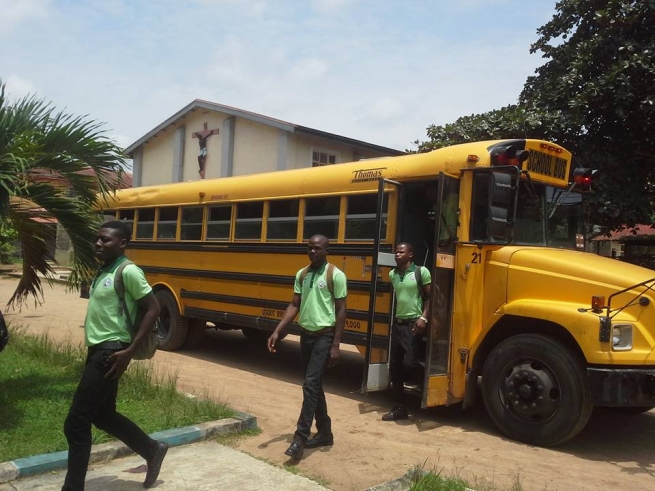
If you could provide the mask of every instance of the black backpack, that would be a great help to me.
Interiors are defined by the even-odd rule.
[[[114,280],[114,288],[119,300],[118,315],[127,317],[126,318],[130,334],[133,339],[139,329],[143,316],[139,310],[137,313],[137,317],[133,323],[125,301],[125,288],[123,278],[123,270],[126,266],[134,263],[129,260],[124,260],[116,270]],[[156,333],[156,326],[153,327],[142,340],[132,358],[136,360],[143,360],[153,358],[158,346],[158,341]]]

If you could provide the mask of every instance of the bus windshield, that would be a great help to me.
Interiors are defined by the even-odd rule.
[[[579,193],[571,192],[540,183],[532,183],[522,179],[519,186],[519,194],[514,232],[514,242],[518,244],[535,245],[571,249],[576,249],[576,235],[583,233],[582,197]]]

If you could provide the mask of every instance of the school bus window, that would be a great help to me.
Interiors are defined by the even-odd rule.
[[[137,212],[137,216],[136,239],[152,239],[154,232],[154,223],[155,209],[139,209]]]
[[[167,207],[163,208],[159,208],[159,212],[157,226],[157,239],[170,239],[174,240],[176,237],[178,214],[178,207]]]
[[[474,176],[473,189],[473,197],[472,201],[470,239],[473,241],[485,241],[487,237],[487,227],[489,192],[489,173],[479,173]]]
[[[270,201],[269,206],[269,213],[267,231],[267,240],[295,240],[297,236],[299,201],[297,198],[290,200],[280,200]]]
[[[237,204],[237,212],[235,228],[235,239],[261,239],[263,208],[263,202],[252,202],[250,203],[241,203]]]
[[[181,240],[201,240],[202,233],[203,207],[187,207],[182,208],[181,227]]]
[[[100,219],[104,222],[110,221],[112,220],[116,220],[116,212],[113,210],[103,210],[101,214]]]
[[[375,237],[375,230],[377,210],[377,194],[367,194],[365,195],[355,195],[347,197],[347,209],[345,235],[345,240],[373,240]],[[388,198],[386,193],[383,200],[382,217],[382,228],[380,238],[386,237]]]
[[[308,239],[317,234],[325,235],[329,240],[338,238],[338,232],[340,205],[340,196],[335,196],[326,198],[314,198],[306,199],[306,209],[304,223],[304,239]]]
[[[514,228],[514,241],[521,244],[540,245],[546,245],[545,212],[546,207],[545,198],[545,191],[546,187],[543,184],[535,183],[530,188],[527,182],[521,181],[519,184],[519,200]]]
[[[134,235],[133,229],[134,223],[135,210],[119,210],[117,216],[114,212],[108,211],[104,211],[103,214],[104,221],[115,220],[117,219],[126,222],[130,228],[130,229]]]
[[[230,236],[232,205],[221,205],[219,206],[213,206],[208,208],[208,219],[206,237],[207,240],[229,240]]]

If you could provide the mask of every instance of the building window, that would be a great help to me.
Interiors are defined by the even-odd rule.
[[[337,156],[333,154],[326,152],[316,151],[312,151],[312,167],[316,167],[334,164],[337,163]]]

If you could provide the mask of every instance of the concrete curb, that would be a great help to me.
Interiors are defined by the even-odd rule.
[[[181,428],[172,429],[154,433],[150,435],[153,439],[166,442],[171,446],[177,446],[205,439],[214,436],[238,432],[257,428],[257,422],[256,417],[245,413],[237,413],[235,417]],[[60,469],[66,469],[68,451],[55,452],[57,453],[46,454],[23,458],[8,462],[0,463],[0,484],[4,484],[17,479]],[[90,463],[102,462],[122,457],[133,453],[127,446],[120,442],[111,442],[92,446]]]

